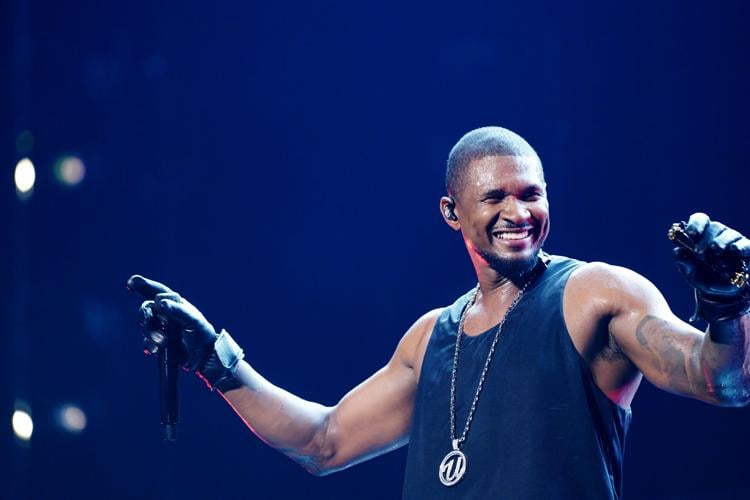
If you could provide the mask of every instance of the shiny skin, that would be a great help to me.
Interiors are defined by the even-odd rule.
[[[742,367],[750,366],[750,355],[745,339],[750,331],[750,316],[744,316],[724,325],[734,342],[717,344],[711,338],[674,316],[660,292],[649,281],[630,270],[595,262],[582,265],[572,273],[564,291],[563,316],[572,341],[584,361],[589,364],[594,381],[613,403],[628,408],[643,374],[658,388],[715,404],[733,406],[750,404],[750,377]],[[248,427],[265,442],[298,462],[311,473],[321,475],[331,473],[408,443],[412,412],[424,356],[434,324],[443,309],[436,309],[423,315],[407,330],[386,365],[349,392],[336,405],[324,406],[298,397],[270,383],[244,360],[239,363],[236,376],[243,385],[222,394]],[[516,263],[535,258],[549,231],[549,208],[544,181],[536,158],[491,156],[472,161],[461,191],[441,198],[440,209],[448,226],[462,234],[480,284],[475,305],[467,312],[463,330],[473,336],[497,324],[518,292],[518,285],[491,265],[493,261]],[[504,240],[492,234],[499,232],[525,233],[527,228],[531,233],[522,239]],[[702,238],[705,229],[696,225],[696,238]],[[446,216],[450,204],[457,220]],[[707,245],[714,239],[708,234]]]
[[[503,261],[511,265],[520,261],[533,262],[549,233],[550,223],[546,185],[542,176],[538,158],[534,157],[498,156],[488,156],[472,161],[467,167],[465,179],[460,192],[455,194],[454,198],[441,197],[441,213],[447,204],[455,203],[454,212],[457,220],[445,219],[446,223],[455,230],[461,231],[468,252],[481,281],[487,280],[501,283],[506,277],[491,265],[493,260]],[[505,240],[492,235],[498,231],[519,233],[530,229],[530,237],[519,240]]]

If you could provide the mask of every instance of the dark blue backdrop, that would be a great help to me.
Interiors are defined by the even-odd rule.
[[[449,303],[473,283],[473,273],[459,237],[443,225],[437,210],[447,152],[461,134],[479,125],[500,124],[520,132],[538,149],[547,170],[553,225],[548,251],[628,266],[655,281],[683,318],[691,312],[691,292],[674,270],[664,230],[698,209],[749,233],[746,184],[748,152],[750,9],[745,2],[641,1],[623,3],[481,2],[442,3],[368,2],[127,2],[9,0],[0,7],[2,46],[2,215],[2,418],[3,498],[251,498],[389,499],[400,497],[404,449],[326,478],[313,478],[253,437],[222,401],[191,377],[183,376],[181,440],[171,445],[160,443],[154,361],[143,356],[134,315],[139,301],[125,291],[124,280],[134,271],[166,281],[198,305],[217,326],[228,328],[244,347],[249,361],[272,381],[304,397],[330,404],[386,362],[404,330],[426,310]],[[747,492],[749,409],[719,409],[663,393],[644,383],[633,405],[634,422],[628,444],[625,492],[630,499],[721,499]],[[15,140],[23,130],[31,131],[38,178],[33,198],[21,203],[14,194],[12,169],[25,150]],[[57,157],[68,152],[82,157],[88,176],[76,188],[61,187],[51,171]],[[36,426],[30,446],[15,441],[8,423],[17,398],[30,402]],[[90,424],[80,435],[65,434],[54,424],[53,410],[67,401],[83,407]]]

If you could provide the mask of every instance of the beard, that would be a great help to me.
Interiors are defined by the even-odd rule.
[[[483,251],[478,251],[479,255],[488,263],[489,267],[501,276],[509,279],[519,287],[526,283],[540,260],[540,255],[536,253],[526,258],[515,258],[511,259],[500,257],[498,255]]]

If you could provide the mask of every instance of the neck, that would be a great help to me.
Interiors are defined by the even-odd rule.
[[[515,283],[508,277],[503,275],[481,263],[475,263],[475,267],[479,289],[475,302],[493,308],[498,305],[512,299],[523,285]]]
[[[499,309],[501,305],[511,301],[518,293],[522,285],[518,285],[509,279],[504,278],[492,280],[479,280],[479,289],[475,303],[480,304],[482,308],[489,307],[490,310],[494,310]]]
[[[479,289],[477,300],[484,302],[488,301],[492,303],[497,301],[502,302],[513,298],[524,285],[536,275],[539,270],[540,262],[538,261],[534,267],[522,277],[516,277],[512,279],[492,268],[481,259],[472,259],[475,268]]]

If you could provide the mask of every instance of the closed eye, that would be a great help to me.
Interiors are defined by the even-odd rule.
[[[527,191],[523,193],[522,199],[526,201],[536,201],[543,197],[543,193],[539,190],[535,188]]]
[[[544,190],[536,186],[532,186],[519,193],[518,199],[531,202],[536,201],[544,197]],[[509,194],[507,192],[497,189],[499,190],[492,190],[485,193],[480,199],[481,202],[493,204],[502,202]]]
[[[480,200],[484,202],[496,203],[502,201],[507,195],[507,193],[501,190],[493,190],[486,193]]]

